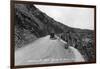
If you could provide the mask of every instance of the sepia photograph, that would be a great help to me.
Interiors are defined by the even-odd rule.
[[[11,47],[12,47],[11,52],[13,52],[12,54],[12,59],[13,57],[12,65],[14,62],[14,66],[38,65],[42,65],[59,64],[70,64],[95,63],[96,61],[96,40],[95,17],[96,16],[95,11],[95,6],[89,5],[83,5],[57,4],[48,3],[32,2],[19,2],[15,1],[13,5],[12,12],[13,12],[12,19],[13,19],[11,23],[13,27],[12,34],[13,38],[12,39],[12,43]]]

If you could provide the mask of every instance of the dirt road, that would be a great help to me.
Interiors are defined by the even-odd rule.
[[[36,64],[46,64],[50,63],[48,64],[53,63],[60,63],[64,62],[62,63],[67,62],[79,62],[84,61],[84,59],[80,53],[79,54],[78,50],[70,46],[69,47],[68,49],[65,49],[66,42],[62,41],[64,40],[59,39],[59,38],[54,40],[50,39],[50,38],[49,34],[48,36],[43,37],[26,46],[25,47],[15,51],[15,65],[28,65],[33,64],[31,65]]]

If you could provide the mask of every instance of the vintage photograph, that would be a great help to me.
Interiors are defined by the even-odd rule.
[[[14,46],[14,58],[15,66],[28,65],[36,65],[47,64],[70,63],[76,63],[81,62],[79,63],[90,62],[96,62],[96,55],[95,36],[95,11],[94,7],[78,7],[70,6],[50,5],[30,3],[15,3],[14,6]]]

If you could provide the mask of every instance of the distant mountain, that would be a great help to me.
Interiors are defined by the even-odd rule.
[[[93,50],[93,42],[94,44],[93,40],[94,38],[93,33],[94,35],[93,30],[89,30],[83,29],[73,28],[65,25],[57,21],[56,21],[51,17],[50,17],[46,14],[41,11],[32,4],[16,4],[15,7],[15,21],[16,19],[15,24],[15,45],[16,49],[21,47],[25,45],[30,43],[38,38],[48,35],[53,32],[54,33],[60,37],[67,42],[68,42],[68,44],[77,48],[81,51],[81,48],[82,50],[84,44],[86,44],[86,47],[89,42],[92,44],[91,50],[92,48]],[[93,57],[94,55],[94,51],[93,54],[92,58],[95,58]],[[84,56],[84,51],[83,53],[81,52]],[[84,42],[86,43],[83,43]]]

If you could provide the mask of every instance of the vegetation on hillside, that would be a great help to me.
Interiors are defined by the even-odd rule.
[[[68,46],[72,46],[78,49],[84,57],[86,60],[87,61],[93,61],[95,58],[95,52],[94,48],[95,50],[94,43],[94,35],[93,30],[89,30],[83,29],[73,28],[65,25],[57,21],[56,21],[52,18],[47,15],[41,11],[32,4],[16,4],[15,7],[15,21],[16,19],[15,24],[15,48],[17,49],[22,47],[32,42],[38,38],[43,37],[47,35],[48,35],[53,32],[60,37],[65,41],[68,42]]]

